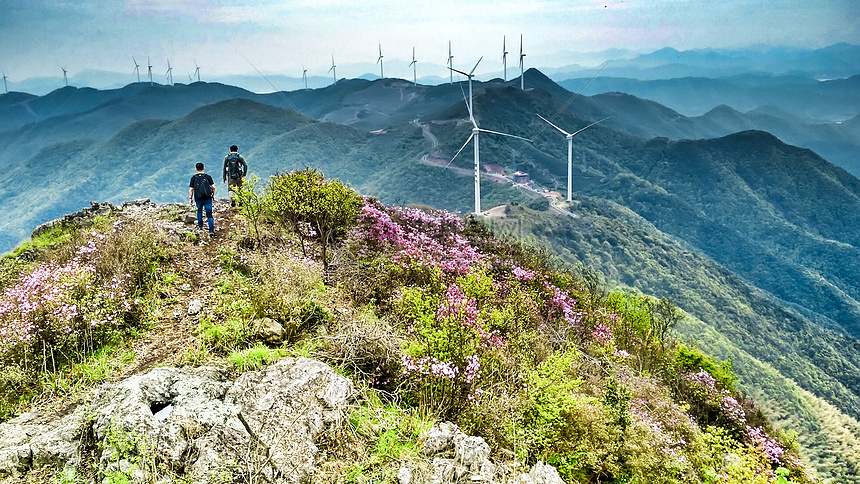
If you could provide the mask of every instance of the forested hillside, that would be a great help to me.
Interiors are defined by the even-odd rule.
[[[609,285],[671,299],[694,318],[679,326],[680,333],[721,357],[735,361],[741,391],[756,395],[775,422],[801,432],[800,444],[823,475],[843,480],[855,475],[858,433],[853,423],[860,416],[857,338],[860,326],[858,299],[858,222],[860,187],[856,178],[810,151],[788,145],[772,135],[755,130],[707,139],[671,139],[728,127],[745,121],[722,109],[700,119],[686,118],[656,103],[625,95],[574,96],[534,70],[527,73],[533,84],[527,91],[499,80],[475,84],[475,117],[481,128],[528,137],[532,143],[481,134],[481,162],[527,172],[536,185],[518,188],[502,177],[482,179],[483,206],[509,205],[506,226],[515,226],[510,233],[538,242],[570,263],[600,269]],[[386,203],[420,204],[462,212],[471,210],[473,181],[471,145],[445,168],[469,136],[471,126],[460,86],[416,86],[396,80],[352,80],[318,90],[204,102],[230,93],[226,87],[215,85],[216,94],[204,94],[208,84],[155,88],[168,99],[180,92],[196,93],[173,118],[132,120],[138,113],[124,119],[125,126],[102,130],[95,138],[70,137],[56,144],[45,137],[37,154],[16,164],[9,173],[17,184],[0,186],[0,200],[13,215],[2,222],[2,241],[9,249],[40,223],[86,206],[90,200],[122,200],[146,197],[159,202],[184,201],[194,163],[203,161],[217,180],[226,146],[236,143],[259,178],[307,166],[317,167]],[[571,132],[608,116],[612,117],[574,137],[574,204],[546,200],[550,190],[566,191],[567,153],[564,137],[535,115],[541,114]],[[0,138],[28,129],[43,130],[40,123],[0,133]],[[115,100],[92,109],[91,116],[120,101]],[[661,138],[652,137],[669,129],[674,134]]]

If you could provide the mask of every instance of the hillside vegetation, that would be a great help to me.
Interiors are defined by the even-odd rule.
[[[211,262],[221,267],[211,298],[218,302],[213,312],[199,315],[197,341],[183,355],[184,364],[229,363],[239,372],[258,367],[284,354],[310,354],[334,364],[365,388],[364,396],[340,434],[329,442],[328,461],[321,463],[319,479],[341,482],[393,482],[401,459],[420,461],[413,444],[427,420],[450,420],[491,443],[499,459],[528,463],[543,460],[555,466],[566,482],[812,482],[791,435],[778,432],[749,398],[739,393],[730,364],[721,363],[678,339],[672,329],[684,315],[669,302],[629,293],[606,291],[587,270],[574,271],[536,248],[497,239],[484,224],[446,212],[382,205],[308,169],[274,176],[266,187],[243,191],[241,227],[223,237]],[[40,395],[80,395],[80,388],[113,377],[125,363],[146,357],[127,351],[129,343],[153,324],[170,324],[159,315],[168,309],[185,277],[173,268],[183,251],[193,251],[197,240],[192,234],[176,237],[158,230],[153,220],[116,219],[107,215],[86,229],[58,228],[44,235],[48,246],[4,259],[0,308],[3,414],[7,417],[26,407]],[[271,318],[283,326],[287,340],[280,346],[266,345],[253,330],[259,318]],[[77,469],[76,479],[100,475],[97,469]]]
[[[783,427],[797,430],[802,451],[825,481],[849,482],[857,476],[858,370],[857,238],[858,180],[810,151],[789,146],[767,133],[752,130],[715,139],[696,139],[736,127],[755,128],[749,118],[722,107],[696,120],[653,102],[615,93],[577,98],[535,70],[526,72],[527,91],[499,80],[475,83],[475,115],[482,128],[530,137],[532,144],[481,135],[481,163],[502,165],[508,171],[525,170],[543,189],[566,190],[567,158],[565,138],[534,114],[552,117],[555,124],[572,131],[609,115],[613,117],[577,135],[574,141],[574,204],[553,206],[540,193],[483,178],[483,206],[509,205],[503,224],[516,235],[542,244],[569,263],[599,270],[613,288],[668,298],[693,317],[677,327],[685,340],[734,363],[737,388],[754,396],[768,416]],[[454,211],[471,209],[473,180],[470,146],[446,169],[442,168],[465,142],[471,128],[459,85],[419,86],[388,79],[343,81],[321,90],[257,96],[211,84],[144,89],[88,109],[0,133],[0,137],[26,133],[41,150],[30,158],[18,161],[8,176],[15,182],[0,186],[0,199],[10,216],[0,222],[0,244],[11,249],[39,223],[81,208],[93,199],[115,201],[147,197],[160,203],[185,200],[185,184],[195,162],[202,161],[217,179],[225,147],[236,142],[259,177],[315,166],[390,205],[417,203]],[[170,117],[132,122],[139,113],[157,111],[181,94],[190,98]],[[93,139],[76,138],[51,145],[50,131],[90,125]],[[781,117],[793,132],[808,130],[775,108],[759,108],[756,119]],[[110,126],[112,108],[131,113]],[[302,118],[284,98],[304,112],[326,121]],[[851,120],[840,128],[857,129]]]

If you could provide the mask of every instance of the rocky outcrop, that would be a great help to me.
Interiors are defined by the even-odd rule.
[[[248,481],[265,476],[269,482],[292,483],[305,481],[317,459],[317,442],[322,432],[342,419],[345,408],[354,396],[353,384],[321,362],[305,358],[284,358],[260,371],[246,372],[233,381],[226,370],[213,367],[189,368],[159,368],[117,383],[105,384],[91,394],[87,402],[55,425],[37,425],[23,416],[0,425],[0,475],[17,475],[44,466],[59,468],[80,466],[84,460],[90,459],[104,472],[124,472],[140,482],[161,474],[184,476],[194,482],[232,482],[244,478]]]
[[[480,437],[469,436],[458,429],[456,425],[447,422],[437,424],[422,437],[422,451],[429,461],[430,466],[417,466],[406,461],[400,468],[398,474],[399,484],[452,484],[462,482],[497,484],[564,484],[556,469],[542,462],[537,462],[529,472],[520,472],[504,464],[495,464],[490,460],[491,451],[489,445]]]

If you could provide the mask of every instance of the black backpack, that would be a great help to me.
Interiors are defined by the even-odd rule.
[[[241,161],[237,153],[230,153],[227,158],[227,174],[230,179],[236,179],[241,178],[244,174],[241,168]]]
[[[194,184],[193,190],[195,199],[199,201],[203,201],[211,199],[213,194],[209,178],[204,174],[197,174],[193,176]]]

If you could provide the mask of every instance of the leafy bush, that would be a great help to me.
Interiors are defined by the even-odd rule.
[[[327,180],[321,171],[309,168],[288,173],[273,175],[266,191],[265,202],[271,216],[293,230],[300,240],[303,253],[307,257],[306,242],[316,240],[321,244],[321,258],[324,270],[328,268],[328,247],[344,235],[355,223],[355,218],[362,205],[362,199],[357,193],[344,184],[336,180]]]

